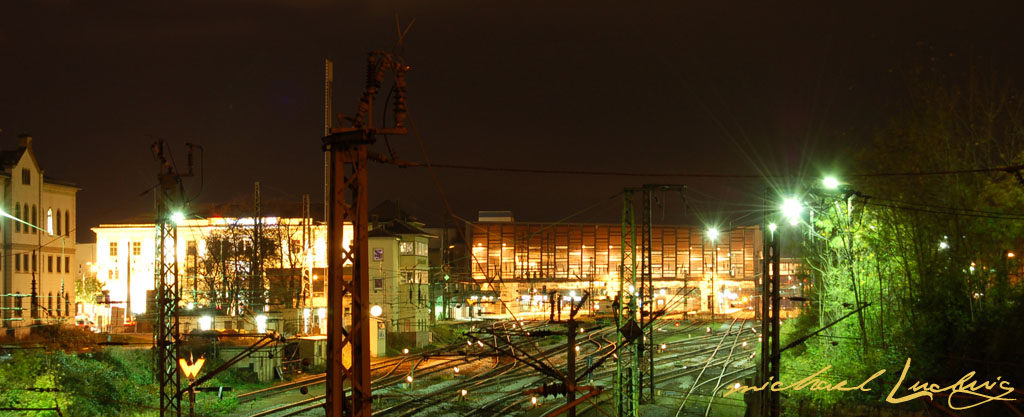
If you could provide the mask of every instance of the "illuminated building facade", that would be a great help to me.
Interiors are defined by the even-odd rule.
[[[468,267],[472,280],[480,284],[482,293],[475,302],[485,306],[481,310],[499,314],[503,308],[483,293],[490,291],[501,297],[515,311],[543,311],[547,308],[551,291],[557,291],[559,297],[580,298],[583,291],[589,291],[598,309],[618,293],[621,269],[622,247],[621,226],[617,224],[560,224],[514,222],[509,218],[502,221],[480,221],[467,223],[471,254]],[[756,279],[760,275],[762,236],[757,226],[742,226],[720,232],[715,239],[710,239],[702,227],[654,225],[651,235],[651,273],[656,296],[661,304],[669,303],[675,310],[692,311],[709,311],[712,301],[712,277],[718,294],[717,311],[752,307]],[[637,247],[637,280],[640,276],[642,248]],[[637,242],[641,241],[638,229]]]
[[[258,316],[267,312],[268,328],[290,334],[321,334],[326,330],[327,250],[327,226],[309,219],[268,217],[262,219],[263,240],[269,240],[263,271],[264,284],[258,305],[253,304],[245,282],[251,274],[254,218],[218,218],[184,220],[179,223],[176,255],[182,294],[181,310],[185,316],[200,311],[215,311],[220,318],[211,318],[204,322],[183,320],[183,332],[198,327],[259,329]],[[418,223],[393,220],[372,225],[370,244],[370,303],[381,306],[379,343],[383,346],[385,333],[393,333],[398,342],[422,347],[430,342],[429,274],[430,268],[426,242],[433,237],[420,229]],[[116,330],[117,326],[134,322],[133,317],[147,313],[154,284],[156,226],[144,224],[103,224],[92,229],[97,237],[94,270],[109,296],[109,305],[88,308],[101,313],[93,320],[104,329]],[[352,234],[351,225],[346,224],[343,246],[347,248]]]
[[[231,317],[247,312],[255,314],[262,310],[269,312],[271,305],[276,309],[306,309],[302,324],[288,323],[297,332],[319,327],[319,321],[326,318],[321,309],[326,306],[324,283],[326,272],[326,226],[313,223],[311,219],[266,217],[261,220],[262,236],[267,252],[263,261],[264,286],[260,294],[253,295],[246,281],[252,273],[255,218],[215,218],[182,220],[177,226],[177,247],[173,249],[172,259],[177,259],[183,311],[211,308]],[[126,224],[103,224],[91,229],[97,236],[95,260],[93,267],[109,298],[105,316],[94,318],[98,325],[120,325],[134,322],[133,317],[146,313],[151,309],[151,293],[155,285],[156,227],[152,222]],[[236,322],[232,327],[243,327]]]
[[[0,206],[6,214],[0,222],[0,235],[2,239],[2,260],[0,266],[0,298],[2,325],[6,333],[21,336],[33,325],[69,323],[74,316],[75,292],[76,240],[72,233],[76,230],[76,194],[79,189],[72,184],[46,177],[34,153],[32,138],[27,135],[21,135],[16,149],[0,151],[0,186],[4,192]]]

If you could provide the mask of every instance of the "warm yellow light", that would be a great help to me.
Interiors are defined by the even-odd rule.
[[[412,383],[413,381],[413,377],[410,375],[409,374],[406,378],[406,380],[408,383]]]
[[[193,363],[189,364],[187,360],[183,358],[179,358],[179,366],[188,379],[195,379],[195,378],[205,362],[205,358],[201,357]]]
[[[1007,255],[1008,258],[1012,258],[1015,257],[1015,253],[1013,252],[1008,252]]]

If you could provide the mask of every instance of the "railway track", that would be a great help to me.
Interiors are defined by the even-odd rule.
[[[374,415],[393,417],[409,417],[419,415],[484,416],[513,414],[531,406],[530,397],[523,394],[524,389],[555,381],[521,362],[469,355],[453,354],[460,345],[452,345],[441,349],[397,357],[373,364]],[[678,393],[683,401],[693,403],[708,389],[715,393],[727,382],[750,369],[729,366],[742,359],[737,346],[756,339],[758,335],[745,327],[746,320],[733,320],[728,330],[720,333],[695,336],[663,343],[655,359],[657,374],[655,381],[659,386],[687,375],[698,375],[690,389],[685,392],[659,387],[665,394]],[[615,350],[615,328],[589,330],[585,340],[576,340],[582,351],[578,355],[578,368],[590,357],[594,362]],[[606,388],[604,393],[577,407],[580,416],[595,406],[608,402],[614,395],[614,361],[610,359],[602,366],[594,369],[590,377],[595,383]],[[280,405],[253,415],[281,417],[299,415],[323,406],[324,396],[316,396],[292,403]],[[566,372],[564,360],[567,342],[545,343],[532,357],[551,364],[559,372]],[[241,395],[246,401],[323,383],[321,375]],[[660,322],[656,329],[658,337],[670,338],[680,334],[688,334],[704,324],[691,323],[681,326]],[[474,375],[452,378],[452,367],[464,363],[477,369]],[[545,325],[509,322],[492,323],[495,329],[508,329],[514,324],[521,330],[528,330]],[[679,365],[685,361],[691,362],[696,358],[702,358],[698,365]],[[545,407],[556,406],[561,400],[548,401]],[[414,374],[416,383],[412,384],[406,379]],[[704,411],[705,415],[710,410],[710,402]]]

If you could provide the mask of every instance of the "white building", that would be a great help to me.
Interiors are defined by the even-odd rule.
[[[0,299],[4,308],[2,315],[3,327],[8,334],[24,335],[29,325],[60,324],[68,322],[74,317],[76,266],[75,254],[76,246],[73,233],[76,229],[76,194],[79,189],[72,184],[46,177],[35,155],[31,136],[20,135],[17,149],[0,151],[0,186],[4,192],[0,205],[5,215],[0,222],[3,260],[0,264]]]
[[[267,217],[263,219],[264,240],[271,239],[276,253],[271,263],[264,266],[264,282],[261,306],[247,306],[237,300],[247,298],[247,288],[232,288],[231,280],[247,280],[250,256],[233,257],[231,251],[252,249],[254,218],[215,218],[183,221],[177,225],[177,260],[182,298],[183,315],[212,313],[215,317],[201,324],[183,316],[182,331],[206,327],[253,330],[258,327],[253,317],[265,312],[267,328],[290,334],[322,334],[326,329],[327,225],[312,223],[311,219]],[[371,304],[381,307],[378,334],[374,342],[385,345],[385,333],[393,333],[407,345],[422,346],[430,342],[428,300],[429,296],[427,240],[430,236],[412,224],[390,222],[371,232],[370,246]],[[105,314],[103,308],[93,309],[106,317],[95,317],[93,321],[116,324],[127,323],[150,310],[154,278],[156,227],[152,224],[102,224],[92,229],[97,236],[94,268],[109,294],[110,307]],[[232,245],[220,244],[226,235],[242,242]],[[344,247],[348,247],[352,229],[346,224]]]
[[[275,285],[264,286],[264,293],[250,296],[245,279],[250,276],[251,258],[247,254],[252,247],[255,220],[251,218],[215,218],[181,221],[177,227],[177,247],[174,254],[167,254],[176,258],[183,307],[187,310],[211,308],[233,318],[257,307],[238,302],[239,298],[260,301],[258,309],[269,310],[269,305],[283,305],[276,298],[290,298],[288,308],[304,307],[310,309],[327,306],[322,289],[316,292],[316,284],[326,268],[326,226],[312,225],[309,220],[268,217],[262,219],[263,240],[281,255],[264,263],[264,277],[268,280],[290,278],[294,293],[275,294]],[[97,235],[95,267],[100,281],[104,283],[110,299],[110,324],[131,323],[132,317],[149,312],[155,282],[156,228],[154,224],[102,224],[92,229]]]

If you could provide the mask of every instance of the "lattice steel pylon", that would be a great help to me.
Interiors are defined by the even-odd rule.
[[[377,51],[370,53],[368,58],[366,87],[356,115],[351,118],[338,114],[340,126],[330,130],[331,134],[322,139],[323,149],[329,153],[329,182],[328,251],[327,370],[325,404],[326,415],[332,417],[370,417],[372,404],[370,356],[370,309],[368,261],[367,171],[367,146],[375,142],[375,134],[407,134],[404,122],[406,117],[405,84],[404,73],[410,69],[399,59],[387,53]],[[390,128],[373,128],[373,100],[387,71],[394,71],[394,125]],[[353,234],[347,250],[343,245],[346,223],[352,226]],[[351,305],[351,321],[346,329],[344,315],[346,303]],[[346,263],[351,263],[351,276],[345,277],[344,272]],[[351,398],[346,398],[345,390],[346,380],[352,391]],[[353,124],[346,128],[343,121],[349,121]]]
[[[156,202],[156,225],[155,282],[156,324],[154,328],[154,346],[156,350],[156,360],[155,369],[159,387],[159,404],[160,416],[181,416],[180,377],[178,370],[178,348],[180,340],[178,309],[181,297],[177,258],[177,233],[176,224],[172,217],[174,210],[183,208],[183,186],[180,178],[192,175],[191,145],[189,153],[189,173],[183,175],[178,173],[172,164],[164,156],[165,143],[161,140],[153,144],[153,154],[160,164]]]
[[[625,189],[623,196],[623,204],[621,230],[621,258],[616,314],[617,342],[616,404],[619,416],[639,417],[639,412],[641,345],[642,337],[636,333],[642,332],[636,323],[637,311],[637,298],[634,294],[636,287],[636,238],[633,189]]]
[[[643,208],[641,215],[641,267],[640,292],[641,300],[640,326],[644,331],[644,335],[638,370],[641,374],[640,379],[641,389],[639,397],[641,403],[650,403],[654,401],[654,345],[654,295],[652,261],[652,210],[653,188],[645,185],[641,196]]]

